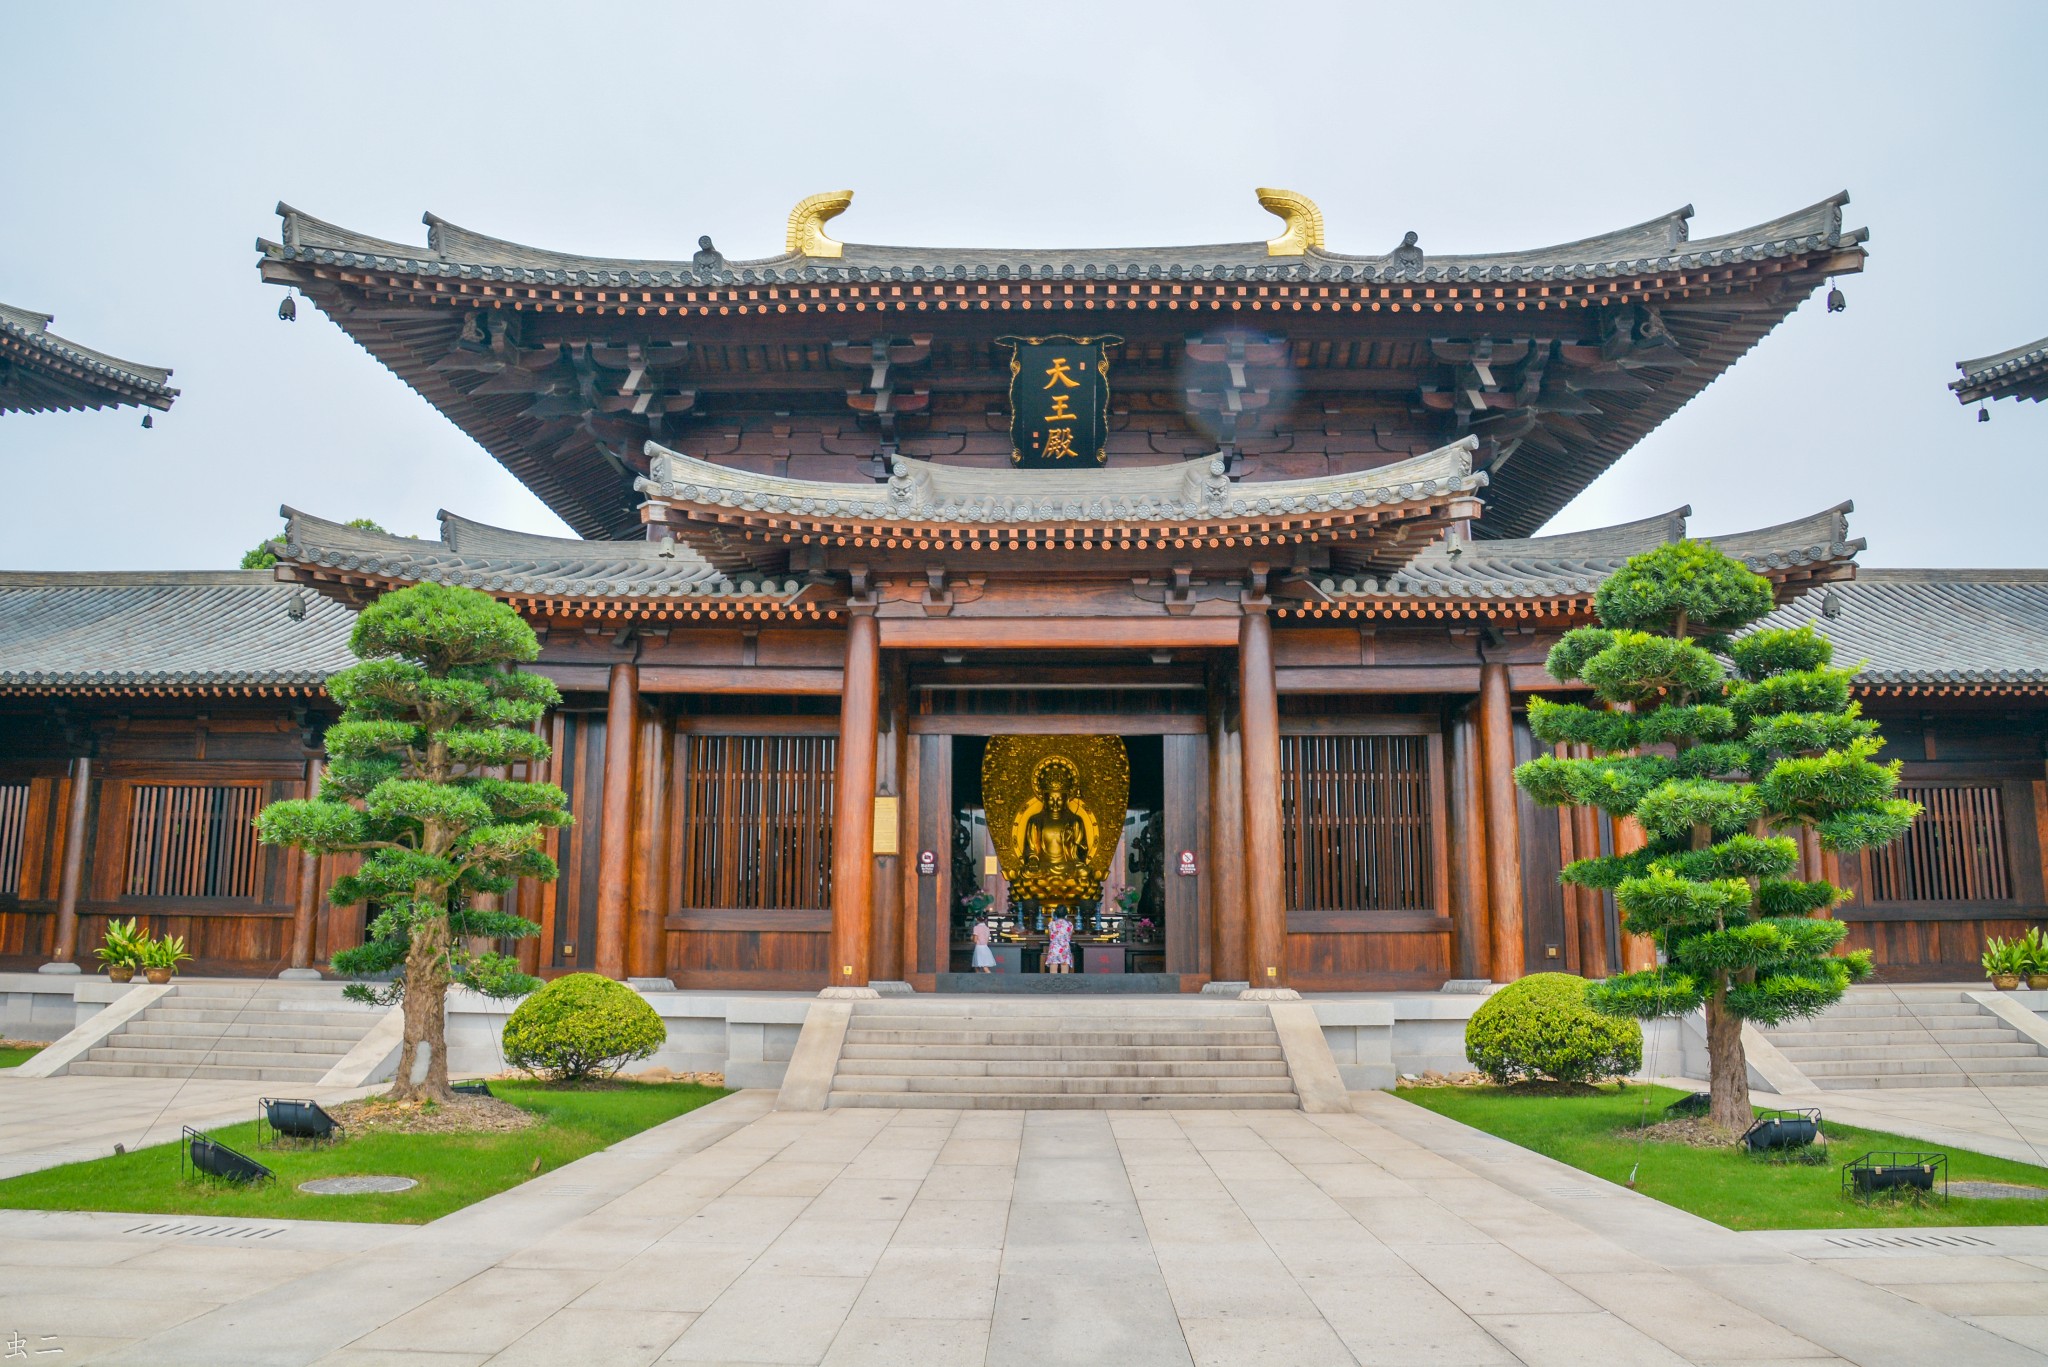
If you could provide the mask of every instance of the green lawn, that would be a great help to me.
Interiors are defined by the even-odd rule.
[[[1949,1155],[1949,1181],[1982,1180],[2048,1187],[2048,1169],[1884,1133],[1828,1124],[1822,1115],[1830,1162],[1814,1166],[1760,1162],[1739,1151],[1698,1149],[1675,1143],[1646,1143],[1618,1137],[1615,1130],[1637,1124],[1647,1092],[1651,1124],[1664,1119],[1663,1108],[1684,1094],[1668,1088],[1634,1086],[1583,1097],[1525,1096],[1494,1087],[1402,1088],[1398,1097],[1621,1185],[1639,1161],[1636,1190],[1727,1227],[1740,1230],[2048,1224],[2048,1201],[1949,1198],[1948,1202],[1858,1202],[1841,1195],[1841,1164],[1872,1150],[1937,1151]]]
[[[25,1048],[0,1048],[0,1069],[11,1068],[21,1064],[40,1051],[40,1046]]]
[[[721,1089],[692,1084],[625,1084],[614,1090],[555,1090],[536,1082],[492,1082],[496,1096],[543,1116],[545,1122],[523,1131],[500,1134],[442,1135],[372,1134],[323,1148],[257,1149],[253,1120],[209,1132],[222,1142],[274,1169],[276,1181],[242,1188],[201,1178],[180,1178],[179,1145],[165,1144],[132,1153],[60,1166],[0,1181],[0,1208],[83,1210],[424,1224],[728,1094]],[[321,1197],[297,1191],[297,1184],[313,1178],[347,1175],[395,1175],[416,1178],[421,1185],[403,1193]]]

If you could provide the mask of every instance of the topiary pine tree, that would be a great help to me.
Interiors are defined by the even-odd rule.
[[[1904,833],[1920,808],[1895,796],[1899,765],[1873,762],[1882,741],[1850,695],[1853,670],[1833,667],[1831,643],[1808,626],[1734,634],[1773,610],[1771,583],[1705,543],[1686,540],[1631,558],[1596,593],[1599,626],[1572,630],[1551,650],[1546,669],[1560,682],[1583,681],[1603,707],[1531,699],[1530,730],[1542,742],[1586,745],[1602,755],[1589,759],[1539,758],[1516,768],[1516,783],[1544,806],[1588,805],[1639,822],[1648,840],[1640,851],[1575,861],[1562,872],[1564,882],[1614,891],[1626,931],[1651,937],[1663,952],[1660,967],[1609,978],[1591,988],[1591,1000],[1603,1013],[1647,1019],[1682,1016],[1705,1007],[1713,1123],[1739,1133],[1752,1123],[1741,1022],[1765,1025],[1821,1014],[1870,969],[1868,951],[1836,953],[1847,927],[1825,915],[1849,893],[1829,882],[1798,880],[1797,827],[1812,829],[1825,849],[1847,852],[1882,845]]]
[[[553,879],[558,869],[541,848],[545,828],[570,824],[564,793],[554,784],[510,781],[492,771],[545,759],[551,750],[532,727],[560,697],[551,681],[507,667],[539,654],[534,631],[511,609],[477,590],[422,584],[385,594],[358,614],[349,645],[361,662],[330,677],[326,688],[344,711],[327,732],[328,773],[317,797],[273,802],[257,818],[260,839],[311,853],[362,853],[359,871],[336,880],[328,892],[335,905],[372,904],[376,909],[363,945],[333,955],[333,968],[353,977],[397,973],[385,987],[351,984],[349,996],[386,1004],[403,1001],[405,1028],[393,1098],[450,1100],[445,1042],[445,996],[452,983],[498,997],[523,995],[539,985],[504,954],[468,950],[467,938],[519,938],[539,933],[533,922],[476,905],[479,894],[503,894],[519,877]],[[427,1074],[414,1082],[418,1050],[428,1049]]]

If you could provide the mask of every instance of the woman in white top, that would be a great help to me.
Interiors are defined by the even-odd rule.
[[[996,962],[991,947],[992,930],[985,917],[978,917],[972,928],[973,947],[971,961],[973,970],[978,973],[988,973],[992,971]]]

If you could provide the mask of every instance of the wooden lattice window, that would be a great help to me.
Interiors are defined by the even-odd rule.
[[[693,909],[826,909],[830,907],[836,737],[820,735],[689,735],[684,780],[683,873],[680,906]]]
[[[2001,788],[1996,785],[1966,786],[1901,784],[1898,795],[1921,804],[1924,810],[1901,840],[1867,854],[1871,900],[1882,902],[1971,902],[2009,900],[2012,895],[2006,852]]]
[[[0,895],[20,896],[31,786],[25,783],[0,784]]]
[[[130,789],[126,895],[141,897],[252,899],[256,896],[261,852],[253,822],[262,805],[262,791],[258,785],[137,784]]]
[[[1288,906],[1324,910],[1419,910],[1434,907],[1434,854],[1428,737],[1417,735],[1282,735],[1280,765],[1282,822]]]

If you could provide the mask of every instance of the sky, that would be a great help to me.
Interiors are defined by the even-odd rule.
[[[1871,229],[1867,271],[1842,280],[1844,314],[1811,301],[1559,514],[1547,531],[1600,526],[1691,504],[1696,534],[1760,527],[1852,499],[1869,566],[2048,566],[2039,526],[2048,406],[2000,402],[1983,424],[1945,389],[1955,364],[2048,334],[2048,282],[2034,244],[2047,217],[2048,5],[1527,4],[1103,3],[452,4],[0,4],[10,135],[0,142],[0,301],[56,315],[59,334],[127,359],[173,367],[182,398],[145,431],[136,410],[0,417],[0,569],[226,568],[277,527],[278,504],[432,536],[438,508],[534,532],[566,529],[492,458],[309,306],[288,326],[256,270],[255,238],[277,235],[276,201],[363,232],[424,244],[423,210],[496,237],[598,255],[688,258],[703,233],[734,259],[777,254],[789,206],[811,192],[852,187],[858,198],[831,231],[849,241],[946,246],[1138,246],[1262,240],[1276,231],[1253,187],[1286,186],[1320,203],[1333,251],[1383,253],[1411,229],[1431,253],[1527,249],[1634,224],[1690,202],[1694,238],[1747,227],[1849,189],[1845,225]]]

